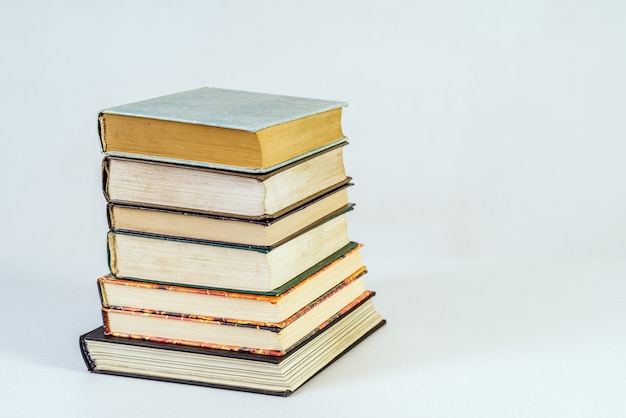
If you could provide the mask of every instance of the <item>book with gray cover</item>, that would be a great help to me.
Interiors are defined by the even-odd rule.
[[[341,130],[341,108],[348,105],[344,102],[204,87],[196,89],[109,108],[101,111],[99,115],[99,130],[102,149],[107,155],[138,158],[255,173],[265,173],[347,140]]]

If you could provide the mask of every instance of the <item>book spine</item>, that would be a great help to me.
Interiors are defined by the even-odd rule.
[[[115,245],[114,234],[110,232],[107,235],[107,244],[106,248],[107,252],[107,260],[111,274],[116,278],[118,272],[116,264],[117,264],[116,260],[117,260],[116,256]]]
[[[98,115],[98,124],[97,126],[98,136],[100,144],[100,149],[102,153],[106,152],[105,131],[105,123],[104,116],[102,112],[101,111]]]
[[[107,202],[110,202],[110,197],[108,188],[109,170],[110,162],[109,164],[109,159],[110,158],[106,157],[102,159],[102,169],[101,167],[102,176],[101,174],[102,180],[102,188],[103,194]]]
[[[87,347],[85,337],[83,334],[79,339],[79,346],[82,357],[88,370],[88,371],[93,372],[95,371],[96,367],[95,363],[90,356]]]
[[[106,214],[107,222],[109,230],[115,230],[114,207],[115,206],[111,203],[107,203]]]
[[[103,306],[107,306],[109,305],[108,300],[106,296],[105,284],[106,278],[104,277],[100,277],[97,281],[98,294],[101,302],[102,307]]]

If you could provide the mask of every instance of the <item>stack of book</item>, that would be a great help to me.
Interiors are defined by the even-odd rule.
[[[102,169],[109,227],[107,244],[110,273],[98,279],[104,325],[80,337],[81,350],[89,371],[273,394],[287,395],[385,323],[372,304],[373,292],[366,289],[362,278],[366,271],[360,255],[360,244],[348,239],[347,216],[354,206],[348,202],[347,188],[351,185],[343,164],[343,149],[347,143],[341,129],[341,112],[345,103],[211,88],[203,88],[103,110],[99,116],[99,132],[104,156]]]

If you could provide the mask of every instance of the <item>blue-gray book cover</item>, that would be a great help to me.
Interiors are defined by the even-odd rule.
[[[186,91],[105,109],[99,114],[99,127],[102,149],[108,155],[140,158],[250,172],[267,172],[342,142],[346,140],[341,130],[341,108],[347,106],[346,102],[204,87],[198,89]]]

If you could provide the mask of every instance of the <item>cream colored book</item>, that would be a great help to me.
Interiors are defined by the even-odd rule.
[[[265,174],[251,174],[136,159],[105,157],[103,161],[103,186],[106,199],[112,203],[222,215],[250,219],[265,219],[277,217],[349,182],[343,163],[343,146],[336,146]]]
[[[107,211],[110,230],[133,232],[210,241],[266,248],[276,246],[305,231],[318,225],[340,213],[350,210],[354,206],[348,202],[347,184],[335,189],[276,218],[253,220],[184,211],[177,211],[136,206],[115,204],[109,203]]]
[[[347,214],[343,213],[269,250],[256,248],[217,244],[212,242],[110,231],[108,235],[109,270],[115,277],[189,286],[215,288],[255,292],[269,292],[284,285],[313,266],[349,245],[347,229]]]

